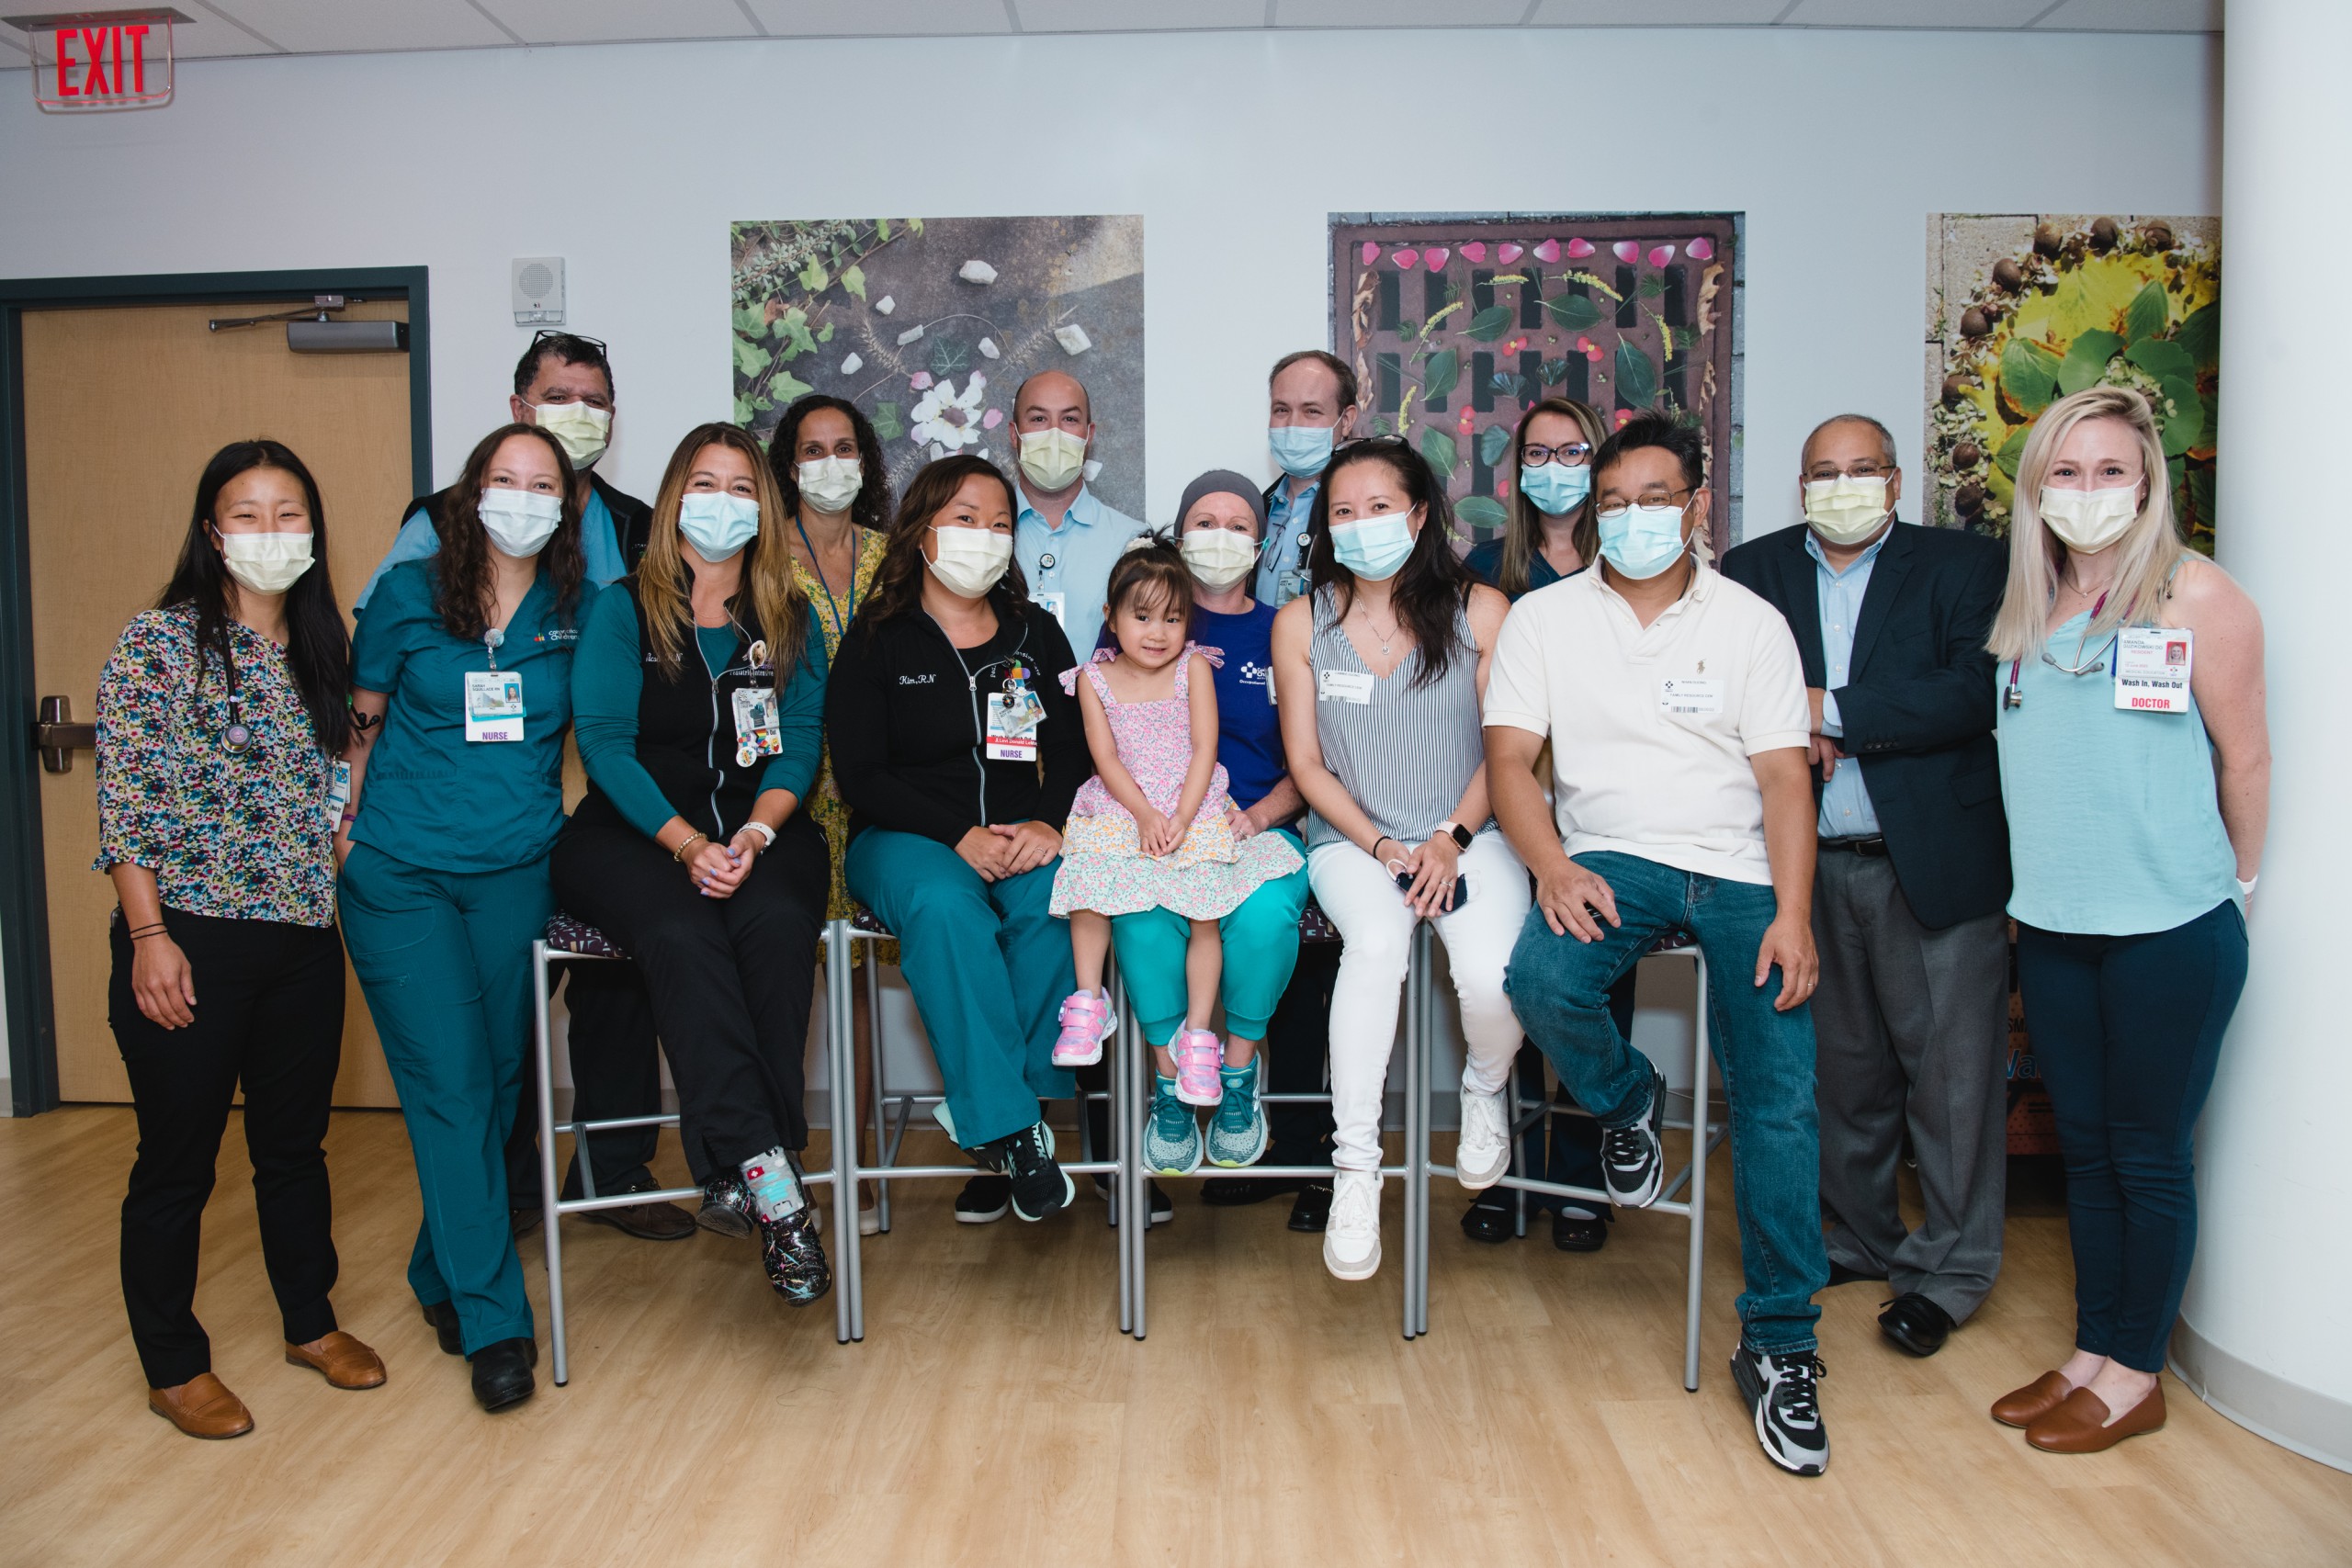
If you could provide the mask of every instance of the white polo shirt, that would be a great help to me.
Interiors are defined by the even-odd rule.
[[[1761,794],[1748,759],[1760,752],[1808,744],[1810,714],[1798,649],[1783,615],[1759,596],[1702,564],[1685,595],[1645,627],[1596,568],[1520,598],[1504,623],[1492,659],[1482,721],[1551,737],[1556,825],[1567,853],[1615,851],[1694,874],[1769,885]]]

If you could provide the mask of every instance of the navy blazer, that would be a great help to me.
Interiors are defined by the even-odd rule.
[[[1923,926],[1938,930],[2004,909],[2010,889],[2010,864],[1995,740],[1996,674],[1985,643],[2005,587],[2007,556],[2002,544],[1973,533],[1897,523],[1877,558],[1858,618],[1847,686],[1835,691],[1849,766],[1860,765],[1902,891]],[[1741,545],[1724,556],[1723,573],[1770,601],[1786,618],[1798,644],[1808,687],[1826,686],[1816,562],[1805,547],[1806,526],[1799,524]]]

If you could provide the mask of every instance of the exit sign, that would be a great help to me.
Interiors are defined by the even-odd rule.
[[[43,111],[71,113],[160,107],[172,101],[174,86],[173,23],[191,20],[174,9],[148,9],[33,15],[0,18],[26,34],[34,54],[32,73],[38,107]]]

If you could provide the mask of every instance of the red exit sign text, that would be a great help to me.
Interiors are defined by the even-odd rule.
[[[174,85],[172,34],[174,21],[186,19],[174,10],[152,10],[73,13],[0,18],[26,32],[34,51],[34,81],[38,107],[48,112],[79,112],[156,107],[171,102]]]

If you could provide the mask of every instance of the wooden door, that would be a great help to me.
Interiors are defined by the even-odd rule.
[[[22,319],[33,638],[38,695],[65,695],[78,722],[95,716],[97,676],[129,618],[161,593],[187,529],[197,481],[210,455],[232,441],[266,435],[291,447],[315,473],[329,525],[331,568],[345,611],[390,543],[412,490],[409,356],[405,354],[294,355],[280,323],[210,333],[207,321],[288,308],[289,302],[28,310]],[[65,773],[40,773],[58,1080],[63,1100],[128,1101],[130,1089],[106,1018],[112,882],[90,868],[97,845],[93,757],[83,751]],[[372,1024],[356,982],[348,982],[347,1023],[335,1104],[390,1107],[396,1100]],[[345,318],[406,320],[404,300],[351,305]]]

